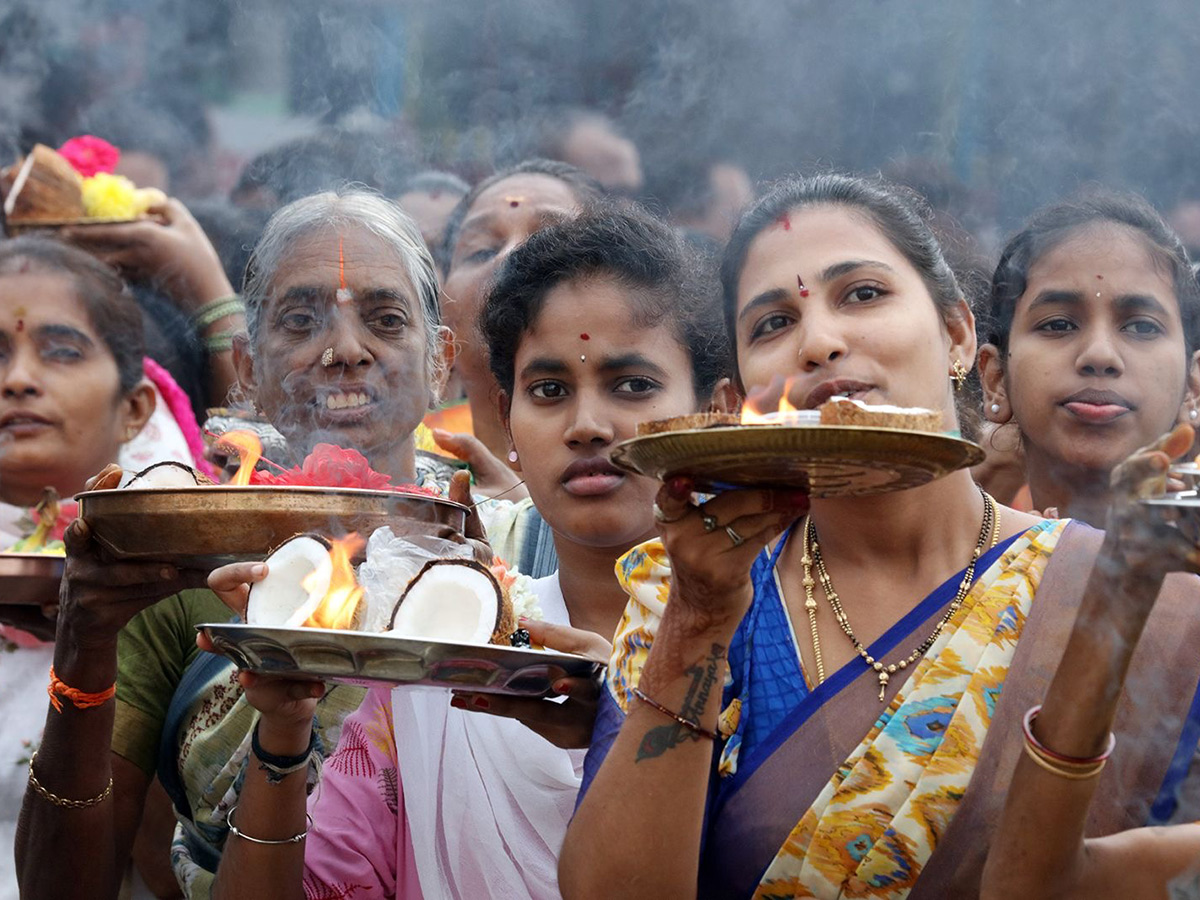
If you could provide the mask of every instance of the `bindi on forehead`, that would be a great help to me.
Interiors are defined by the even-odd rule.
[[[776,221],[777,224],[781,226],[784,231],[791,231],[791,221],[789,213],[786,210],[780,214]]]
[[[508,204],[510,208],[518,208],[522,202],[526,199],[524,196],[506,196],[505,200]]]

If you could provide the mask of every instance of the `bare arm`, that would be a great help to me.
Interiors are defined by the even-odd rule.
[[[306,842],[263,844],[232,834],[227,839],[212,893],[214,900],[303,900],[304,852]],[[324,694],[324,687],[318,682],[259,676],[244,671],[238,675],[248,702],[262,713],[257,727],[259,743],[265,753],[278,757],[295,757],[304,753],[311,739],[313,715],[317,700]],[[307,831],[305,769],[285,776],[277,783],[270,783],[256,756],[252,753],[232,823],[244,835],[264,841],[284,841]],[[268,568],[262,563],[242,563],[223,567],[210,574],[209,585],[229,607],[243,617],[250,584],[265,578]],[[201,649],[213,650],[205,635],[197,637]]]
[[[191,316],[205,304],[234,293],[216,252],[200,225],[180,201],[171,199],[150,211],[156,218],[125,224],[90,226],[63,230],[64,238],[93,254],[132,280],[152,284],[164,292],[184,314]],[[231,348],[208,351],[208,392],[210,405],[220,406],[237,380]],[[244,316],[237,312],[198,328],[198,336],[203,340],[246,330]]]
[[[55,803],[29,787],[23,801],[15,848],[18,878],[23,898],[58,900],[77,897],[95,900],[116,896],[141,816],[149,778],[132,763],[110,752],[115,704],[111,701],[80,710],[68,699],[62,698],[62,713],[50,706],[43,738],[33,770],[44,790],[66,801],[101,797],[112,778],[113,789],[103,800],[83,809]],[[117,671],[117,633],[138,611],[166,596],[203,583],[203,575],[153,563],[113,563],[104,559],[85,522],[77,519],[66,531],[67,560],[60,593],[54,665],[59,680],[84,693],[103,693],[115,683]],[[64,848],[69,848],[72,864],[63,866]]]
[[[712,741],[646,703],[635,703],[570,827],[559,862],[560,889],[568,900],[613,897],[613,885],[623,885],[623,896],[686,897],[696,894],[703,820],[714,748]],[[729,643],[753,596],[748,572],[757,553],[803,510],[794,499],[752,491],[726,494],[706,504],[705,513],[715,517],[720,527],[705,530],[700,512],[688,508],[689,490],[677,485],[659,492],[658,502],[665,518],[663,539],[672,560],[671,598],[640,680],[640,689],[656,702],[711,733],[716,731]],[[746,543],[734,547],[724,527],[731,524]]]
[[[1177,531],[1142,515],[1133,500],[1143,485],[1163,475],[1168,459],[1191,448],[1191,430],[1173,432],[1157,449],[1134,457],[1119,472],[1129,500],[1114,508],[1099,559],[1088,580],[1080,611],[1032,732],[1043,745],[1070,757],[1091,758],[1104,752],[1132,657],[1167,570],[1195,569],[1195,548]],[[1084,839],[1086,816],[1097,786],[1097,778],[1074,780],[1051,773],[1023,754],[1016,768],[1001,821],[992,843],[983,876],[982,897],[988,900],[1018,896],[1029,899],[1167,897],[1166,884],[1200,856],[1200,827],[1140,828],[1097,839]]]

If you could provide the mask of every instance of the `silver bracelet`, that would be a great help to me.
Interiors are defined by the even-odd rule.
[[[226,820],[229,831],[232,835],[252,843],[263,845],[284,845],[298,843],[306,838],[312,826],[312,816],[306,813],[307,826],[306,830],[289,838],[274,840],[269,840],[252,837],[240,831],[233,822],[233,814],[238,806],[234,804],[227,813]]]

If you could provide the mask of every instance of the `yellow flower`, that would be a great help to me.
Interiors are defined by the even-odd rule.
[[[127,177],[100,172],[83,180],[82,190],[84,206],[88,217],[97,218],[130,219],[136,218],[140,212],[134,184]]]

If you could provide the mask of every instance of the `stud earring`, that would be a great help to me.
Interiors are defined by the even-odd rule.
[[[509,452],[507,457],[510,463],[516,463],[519,457],[517,451],[514,449]]]
[[[1194,408],[1189,411],[1189,419],[1194,421],[1198,418],[1200,418],[1200,413]]]
[[[951,378],[954,382],[956,390],[960,390],[964,387],[968,375],[968,371],[960,360],[955,359],[952,367]]]
[[[998,403],[992,403],[989,408],[992,414],[998,414],[1001,408]]]

